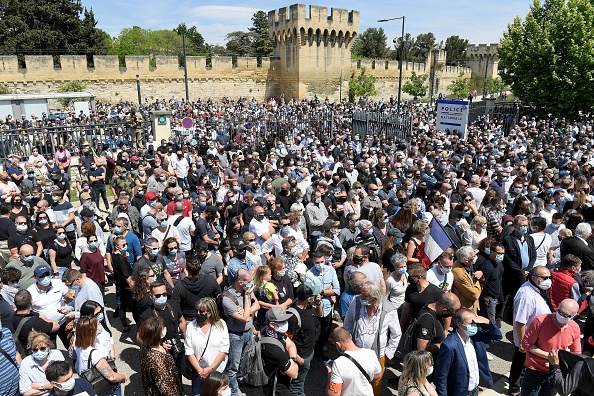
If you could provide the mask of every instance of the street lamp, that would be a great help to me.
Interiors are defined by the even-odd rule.
[[[376,22],[380,23],[387,22],[397,20],[402,20],[402,27],[400,48],[399,55],[399,78],[397,111],[400,115],[401,98],[402,90],[402,78],[403,58],[405,39],[404,41],[405,35],[404,37],[405,27],[405,16],[400,17],[385,19],[381,19]]]

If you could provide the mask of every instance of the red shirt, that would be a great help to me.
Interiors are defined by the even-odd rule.
[[[568,350],[575,353],[581,353],[581,348],[580,329],[577,323],[572,320],[563,329],[559,329],[554,319],[555,313],[550,314],[544,314],[537,317],[531,322],[527,329],[524,337],[522,341],[522,347],[526,352],[525,367],[538,371],[549,373],[548,360],[537,356],[530,352],[531,347],[534,346],[548,353],[552,350]]]
[[[175,200],[170,202],[166,207],[166,212],[169,216],[173,216],[175,214],[174,210],[174,206],[176,202],[182,202],[184,206],[183,217],[190,217],[191,213],[192,213],[193,207],[190,201],[189,200],[184,198],[182,201],[177,201]]]
[[[100,285],[105,283],[105,277],[104,258],[99,249],[97,249],[95,253],[87,252],[83,252],[80,261],[80,269],[81,273],[86,274],[87,278],[92,279],[96,284]]]

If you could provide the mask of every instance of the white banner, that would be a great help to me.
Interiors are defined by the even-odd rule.
[[[449,129],[451,135],[454,129],[458,130],[458,135],[463,138],[466,138],[468,120],[469,106],[469,101],[439,100],[437,107],[437,111],[436,128],[443,132],[447,129]]]

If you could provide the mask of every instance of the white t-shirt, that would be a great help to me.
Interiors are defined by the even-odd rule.
[[[48,319],[57,321],[61,324],[64,320],[64,315],[58,312],[57,309],[65,305],[63,297],[69,290],[67,286],[59,279],[52,279],[51,281],[52,285],[49,290],[43,291],[39,289],[37,283],[30,285],[27,289],[32,297],[32,311],[45,315]]]
[[[348,357],[340,356],[333,362],[330,380],[330,385],[331,389],[337,385],[342,386],[341,389],[335,388],[335,391],[341,394],[341,396],[365,396],[373,394],[373,389],[370,383],[352,361]],[[357,351],[346,351],[352,358],[356,360],[372,380],[376,374],[381,372],[381,367],[378,359],[374,351],[367,349],[361,349]]]
[[[103,358],[109,358],[109,352],[104,349],[101,345],[97,345],[94,347],[90,347],[83,349],[75,346],[75,350],[77,357],[76,366],[76,370],[79,375],[88,369],[88,362],[91,351],[95,349],[92,355],[91,367],[95,365]]]
[[[268,218],[258,222],[254,217],[249,224],[249,231],[253,233],[256,237],[256,243],[260,249],[265,241],[265,240],[260,237],[266,233],[270,233],[269,223]]]
[[[192,249],[192,237],[191,233],[195,231],[196,227],[194,221],[189,217],[184,217],[177,225],[176,227],[179,234],[180,250],[186,252]],[[169,218],[168,222],[173,225],[180,215],[174,215]]]
[[[406,274],[402,275],[401,280],[397,281],[392,273],[385,281],[386,285],[386,295],[387,299],[391,302],[398,308],[404,303],[405,291],[408,286],[407,276]]]
[[[437,268],[438,263],[436,263],[427,272],[427,281],[434,285],[438,287],[446,293],[450,293],[453,285],[454,276],[451,272],[445,275],[438,274]]]
[[[157,239],[159,243],[161,246],[165,238],[165,235],[167,235],[167,238],[174,237],[179,240],[179,233],[176,227],[169,223],[164,232],[161,232],[158,227],[153,230],[151,234],[151,236]],[[166,230],[169,229],[169,231]]]
[[[549,250],[552,245],[552,238],[550,234],[544,233],[535,233],[531,235],[533,239],[536,250],[536,259],[534,265],[537,266],[547,266],[547,255]]]

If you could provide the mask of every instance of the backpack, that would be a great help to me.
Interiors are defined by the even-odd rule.
[[[219,312],[221,319],[225,321],[226,322],[229,318],[229,316],[225,314],[225,311],[223,307],[223,300],[224,296],[226,296],[231,300],[239,307],[240,307],[239,301],[237,299],[229,290],[229,287],[217,296],[216,301],[217,308]]]
[[[426,315],[430,315],[430,312],[426,312],[421,315],[413,320],[401,337],[396,351],[394,357],[394,359],[400,360],[407,354],[412,351],[417,349],[416,346],[416,328],[418,320],[422,317]],[[433,323],[435,329],[435,319]]]
[[[284,351],[286,351],[285,346],[277,339],[270,337],[261,337],[256,335],[247,342],[243,350],[240,364],[237,376],[239,382],[256,387],[262,386],[268,383],[270,376],[265,374],[261,353],[262,344],[276,345]],[[276,374],[276,369],[271,375],[271,376]]]
[[[12,335],[13,340],[15,344],[16,349],[23,358],[29,355],[29,353],[28,349],[24,346],[22,344],[19,339],[19,336],[21,332],[24,325],[31,317],[27,317],[22,319],[21,320],[15,331]]]

